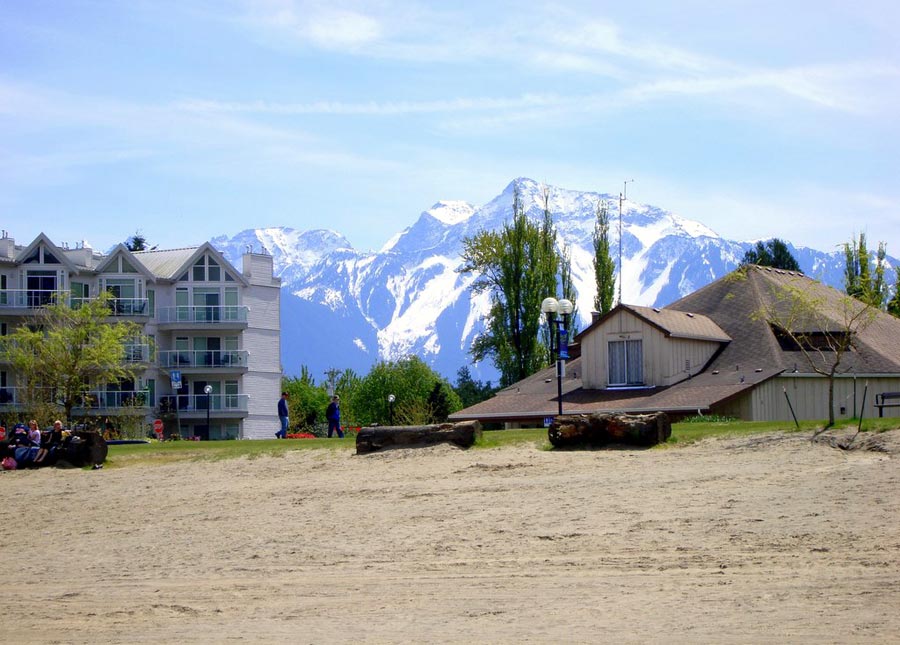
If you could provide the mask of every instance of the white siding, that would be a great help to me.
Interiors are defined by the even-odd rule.
[[[699,373],[720,346],[717,342],[666,337],[663,332],[627,311],[620,311],[582,338],[582,359],[583,381],[585,389],[605,389],[608,385],[608,342],[622,340],[641,340],[643,348],[643,373],[645,384],[656,386],[668,386]]]

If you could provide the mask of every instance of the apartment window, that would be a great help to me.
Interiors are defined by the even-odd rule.
[[[642,340],[620,340],[618,341],[609,341],[608,346],[609,370],[609,386],[627,386],[643,384],[642,364]]]
[[[225,381],[224,385],[225,403],[225,409],[234,409],[238,408],[238,381]]]
[[[147,297],[148,303],[149,315],[154,316],[155,314],[155,290],[147,289]]]

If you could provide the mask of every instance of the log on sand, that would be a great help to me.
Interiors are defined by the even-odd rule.
[[[658,412],[644,415],[610,414],[566,415],[556,417],[548,430],[548,437],[553,447],[600,446],[615,443],[642,446],[650,446],[665,442],[671,435],[671,421],[666,413]]]
[[[357,454],[366,454],[385,448],[410,447],[417,447],[433,445],[440,443],[450,443],[465,448],[470,447],[481,434],[481,426],[476,420],[452,424],[448,423],[431,425],[415,426],[387,426],[365,427],[358,432],[356,439]]]

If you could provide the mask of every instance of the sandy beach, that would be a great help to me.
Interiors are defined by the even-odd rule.
[[[0,641],[54,643],[383,643],[466,642],[489,643],[703,642],[784,643],[900,642],[900,429],[879,435],[876,450],[842,450],[809,442],[808,435],[767,435],[651,450],[543,451],[533,447],[462,450],[449,446],[389,451],[360,457],[348,451],[314,450],[251,460],[166,464],[94,471],[50,469],[0,473],[4,500],[0,517],[7,602]]]

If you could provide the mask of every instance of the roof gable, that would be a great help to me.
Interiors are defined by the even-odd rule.
[[[179,249],[134,252],[133,257],[142,264],[155,276],[160,279],[177,281],[184,271],[189,271],[196,261],[206,253],[212,255],[224,270],[233,276],[237,282],[246,287],[249,283],[245,277],[216,249],[209,242],[205,242],[199,246]]]
[[[49,251],[58,264],[65,267],[70,272],[77,273],[81,270],[66,256],[63,249],[56,245],[42,232],[27,246],[22,249],[16,256],[15,260],[17,264],[25,264],[27,260],[39,247],[43,246],[45,250]]]
[[[147,279],[154,279],[154,274],[141,262],[133,254],[124,244],[119,243],[103,260],[95,269],[98,274],[109,272],[112,273],[119,273],[112,267],[119,257],[124,257],[133,268]]]

